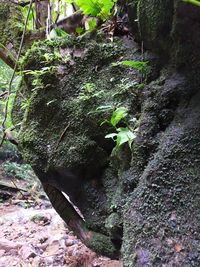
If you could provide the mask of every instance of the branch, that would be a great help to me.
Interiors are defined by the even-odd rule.
[[[24,7],[28,5],[32,2],[33,3],[37,2],[37,0],[27,1],[19,1],[11,0],[10,2],[14,4],[18,5],[22,7]],[[40,0],[40,2],[44,1],[46,0]]]

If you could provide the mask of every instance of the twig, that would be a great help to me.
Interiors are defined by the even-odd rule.
[[[19,50],[17,56],[17,57],[14,68],[9,84],[8,89],[8,94],[6,102],[5,109],[4,118],[2,124],[2,128],[5,129],[5,124],[7,119],[8,113],[8,108],[9,100],[12,88],[12,83],[14,79],[18,64],[19,59],[21,55],[23,45],[26,31],[27,26],[30,12],[32,7],[33,1],[34,0],[30,0],[30,3],[26,19],[25,23],[21,40]],[[5,132],[1,141],[0,146],[1,147],[5,139]]]
[[[60,16],[60,1],[62,0],[58,0],[57,14],[55,21],[55,25],[56,24]]]
[[[17,190],[18,190],[22,197],[22,198],[26,199],[25,198],[24,194],[23,194],[21,189],[19,188],[18,187],[14,181],[13,177],[12,179],[11,177],[11,181]]]
[[[4,97],[4,96],[8,94],[8,91],[6,91],[0,94],[0,99]]]
[[[55,149],[57,150],[57,149],[65,134],[70,125],[70,123],[68,123],[68,124],[65,128],[61,134]]]

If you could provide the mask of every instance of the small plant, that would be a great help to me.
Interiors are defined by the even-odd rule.
[[[134,126],[134,129],[131,129],[125,121],[123,122],[128,126],[124,127],[117,127],[118,123],[122,121],[128,114],[128,112],[127,108],[123,107],[120,107],[113,111],[110,121],[104,121],[101,125],[107,122],[114,127],[116,131],[115,133],[111,133],[105,136],[105,138],[112,138],[116,145],[114,149],[117,150],[118,150],[121,145],[125,143],[128,143],[130,150],[132,145],[132,144],[136,137],[136,132],[137,130]],[[138,121],[134,118],[134,122]],[[131,120],[132,122],[133,120],[133,119]]]
[[[122,65],[125,66],[136,69],[138,70],[141,76],[141,82],[145,81],[148,73],[149,72],[148,61],[139,61],[127,60],[123,60],[125,61],[121,61],[114,63],[112,63],[112,66],[115,67]]]
[[[81,88],[81,91],[79,95],[79,99],[84,101],[89,100],[93,98],[98,97],[103,93],[103,91],[99,91],[95,92],[96,87],[94,83],[88,83],[84,84]]]
[[[131,148],[132,144],[136,137],[136,134],[133,132],[127,127],[121,127],[116,129],[117,131],[117,133],[112,133],[105,136],[105,138],[112,138],[115,142],[116,144],[115,149],[119,149],[120,146],[125,143],[129,143],[128,144],[131,150]]]
[[[29,107],[31,103],[31,99],[29,98],[25,99],[23,99],[21,103],[21,108],[22,110],[26,110],[28,107],[29,109]]]
[[[33,76],[32,85],[35,87],[31,90],[33,91],[37,89],[39,89],[43,88],[42,76],[48,73],[52,73],[55,69],[55,67],[53,66],[49,67],[44,67],[39,70],[24,70],[22,73],[29,75],[32,75]]]
[[[15,162],[7,162],[3,164],[3,169],[5,174],[7,175],[21,179],[27,179],[31,176],[33,176],[33,172],[30,166],[31,165],[25,164],[19,164]]]
[[[58,28],[53,28],[50,32],[48,36],[48,39],[53,40],[51,39],[64,38],[67,36],[67,33],[61,29],[57,27]]]

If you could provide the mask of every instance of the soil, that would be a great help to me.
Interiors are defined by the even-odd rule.
[[[53,267],[60,267],[64,266],[71,267],[122,267],[121,261],[111,260],[108,258],[100,256],[93,252],[84,245],[68,229],[66,225],[52,207],[50,203],[40,191],[40,197],[44,198],[33,198],[33,195],[37,193],[35,192],[11,194],[13,196],[5,200],[5,197],[9,190],[4,191],[0,189],[0,195],[2,203],[0,205],[0,267],[10,267],[14,266],[19,267],[42,267],[46,266]]]

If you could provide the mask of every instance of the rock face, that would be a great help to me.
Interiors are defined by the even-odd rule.
[[[164,266],[200,266],[199,182],[200,162],[200,103],[198,71],[194,73],[199,63],[199,43],[198,31],[200,24],[200,9],[178,1],[141,0],[133,3],[130,15],[131,22],[138,18],[138,28],[132,23],[133,29],[137,28],[137,39],[143,42],[145,48],[151,50],[155,55],[143,55],[152,65],[152,71],[147,79],[148,83],[142,91],[137,72],[123,66],[113,67],[112,63],[125,59],[140,59],[135,49],[118,40],[111,43],[98,35],[95,39],[80,38],[61,41],[47,41],[36,44],[25,55],[23,67],[26,75],[17,96],[13,115],[15,122],[23,120],[19,136],[20,148],[26,161],[30,163],[41,181],[45,184],[49,184],[66,193],[74,204],[79,208],[85,219],[87,229],[101,234],[97,242],[92,241],[92,247],[97,251],[114,257],[122,244],[122,250],[125,267]],[[139,131],[131,153],[126,143],[115,156],[110,155],[115,144],[104,136],[115,131],[108,123],[100,126],[102,121],[109,120],[114,109],[119,106],[128,108],[127,124],[134,116],[139,122]],[[20,111],[21,106],[25,112]]]

